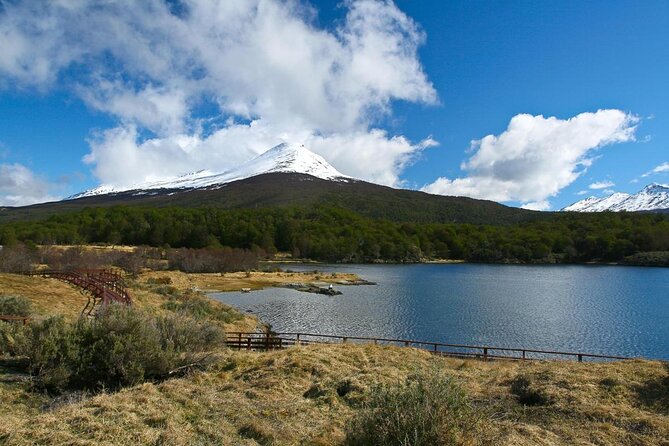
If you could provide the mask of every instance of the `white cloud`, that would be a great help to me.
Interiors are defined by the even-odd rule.
[[[647,177],[654,174],[669,172],[669,162],[664,162],[651,170],[643,174],[642,177]]]
[[[594,190],[605,189],[606,189],[616,185],[614,183],[610,181],[602,181],[598,182],[590,183],[589,188]]]
[[[85,158],[101,181],[116,185],[181,173],[210,165],[225,167],[243,160],[281,140],[294,138],[309,145],[347,174],[396,185],[402,168],[423,146],[373,128],[379,117],[389,114],[393,100],[436,103],[438,98],[418,59],[417,50],[426,38],[418,26],[389,0],[345,0],[346,16],[334,30],[317,27],[313,8],[297,0],[193,0],[182,3],[180,13],[174,14],[163,0],[97,2],[92,0],[60,0],[51,2],[5,2],[0,17],[0,84],[47,90],[66,84],[91,106],[119,118],[119,127],[98,133],[92,140],[91,153]],[[230,123],[217,128],[210,128],[208,119]],[[363,162],[375,161],[368,175]],[[125,175],[117,170],[121,160]],[[154,134],[147,140],[144,129]]]
[[[634,135],[639,118],[618,110],[599,110],[593,113],[583,113],[568,119],[520,114],[513,117],[505,131],[499,135],[489,135],[479,140],[473,141],[470,149],[473,155],[460,166],[468,175],[464,177],[452,179],[442,177],[422,189],[426,192],[447,195],[458,195],[500,201],[516,201],[534,205],[538,203],[547,204],[547,199],[555,195],[581,175],[594,162],[596,149],[611,144],[634,140]]]
[[[400,186],[399,174],[420,151],[438,144],[430,137],[415,145],[402,136],[389,137],[386,132],[376,129],[364,131],[324,135],[305,130],[282,131],[267,124],[261,119],[248,124],[231,124],[207,137],[191,136],[185,134],[139,141],[137,128],[132,125],[119,127],[102,132],[90,141],[91,152],[84,160],[93,166],[95,175],[106,184],[124,187],[139,183],[157,180],[196,170],[225,171],[279,143],[289,141],[303,143],[313,151],[326,157],[338,170],[351,176],[382,184]]]
[[[581,190],[576,193],[576,195],[580,195],[579,196],[587,194],[589,192],[586,190]]]
[[[550,210],[551,206],[549,202],[545,200],[542,200],[544,201],[526,203],[520,206],[523,209],[539,211],[543,211]]]
[[[16,164],[0,164],[0,205],[5,206],[19,206],[28,205],[40,202],[55,200],[55,198],[49,194],[49,190],[52,186],[47,182],[39,178],[31,171],[23,165],[14,163]]]
[[[615,193],[615,190],[611,189],[604,189],[602,192],[607,195],[611,195]]]

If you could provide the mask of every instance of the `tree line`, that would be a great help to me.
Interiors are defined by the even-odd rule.
[[[283,208],[227,210],[207,208],[146,208],[118,206],[109,208],[89,208],[79,211],[55,215],[41,221],[13,222],[0,225],[0,244],[11,245],[19,242],[38,244],[76,244],[97,243],[179,248],[214,248],[229,247],[271,254],[278,251],[289,252],[295,257],[335,262],[416,262],[427,258],[456,259],[478,262],[553,262],[557,263],[600,262],[617,262],[642,253],[660,253],[669,251],[669,217],[661,214],[639,213],[601,213],[593,214],[557,213],[537,221],[506,225],[482,225],[447,223],[401,223],[365,217],[351,210],[329,206],[314,206],[306,208]]]

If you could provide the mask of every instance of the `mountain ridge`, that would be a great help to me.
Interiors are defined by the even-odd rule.
[[[607,196],[599,198],[592,196],[574,203],[562,209],[561,211],[572,212],[598,212],[611,211],[615,212],[626,211],[630,212],[645,211],[661,211],[669,209],[669,185],[657,183],[651,183],[635,194],[629,194],[617,192]]]

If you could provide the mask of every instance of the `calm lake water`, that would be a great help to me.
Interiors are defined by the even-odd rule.
[[[332,272],[352,272],[379,285],[372,286],[337,286],[345,294],[333,297],[275,288],[249,293],[217,293],[212,296],[243,310],[250,310],[278,331],[295,331],[328,334],[400,338],[450,343],[485,344],[502,347],[532,348],[669,359],[669,269],[607,266],[524,266],[460,264],[451,265],[420,264],[408,265],[283,265],[284,269]]]

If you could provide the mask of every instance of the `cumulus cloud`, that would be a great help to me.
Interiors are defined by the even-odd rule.
[[[579,177],[594,160],[596,150],[604,146],[633,140],[639,118],[618,110],[611,109],[594,112],[582,113],[566,120],[538,115],[520,114],[513,117],[505,131],[499,135],[490,135],[472,142],[470,149],[473,155],[460,166],[467,173],[466,177],[451,179],[442,177],[422,189],[426,192],[447,195],[457,195],[499,201],[520,201],[526,206],[549,208],[548,199]]]
[[[669,172],[669,162],[664,162],[651,170],[643,174],[642,177],[647,177],[654,174],[664,173]]]
[[[0,205],[7,206],[19,206],[28,205],[40,202],[51,201],[56,199],[48,193],[52,186],[46,181],[36,176],[31,170],[20,164],[0,164]]]
[[[550,204],[547,200],[543,200],[543,201],[523,203],[520,207],[523,209],[539,211],[543,211],[551,209],[550,208]]]
[[[101,181],[113,185],[134,183],[207,167],[213,170],[239,163],[281,141],[293,138],[320,153],[344,173],[387,184],[398,184],[400,171],[413,156],[431,142],[415,143],[374,128],[378,119],[388,114],[394,100],[436,104],[437,96],[418,59],[416,51],[426,38],[420,28],[390,0],[345,0],[346,15],[333,30],[317,26],[315,9],[298,0],[191,0],[182,2],[117,0],[108,2],[59,0],[50,2],[9,2],[0,10],[0,39],[4,45],[0,57],[0,84],[47,90],[58,85],[67,85],[91,106],[119,118],[118,127],[99,132],[91,138],[91,151],[85,158]],[[372,158],[376,165],[369,172],[359,167]],[[118,171],[118,160],[122,160],[126,175]]]
[[[178,175],[189,171],[208,170],[216,172],[228,170],[282,142],[298,142],[327,158],[335,168],[348,175],[378,183],[396,186],[400,185],[399,175],[421,150],[438,144],[431,137],[415,144],[401,136],[390,137],[386,132],[378,129],[325,135],[299,129],[283,130],[270,125],[260,119],[249,124],[231,124],[205,137],[184,134],[163,138],[149,139],[139,143],[138,129],[132,125],[119,127],[101,132],[90,140],[91,152],[84,158],[85,162],[92,165],[95,175],[106,183],[122,187],[129,187],[140,182],[153,181]]]
[[[590,184],[589,187],[590,189],[597,190],[610,188],[616,184],[610,181],[601,181],[599,182],[595,182]]]

